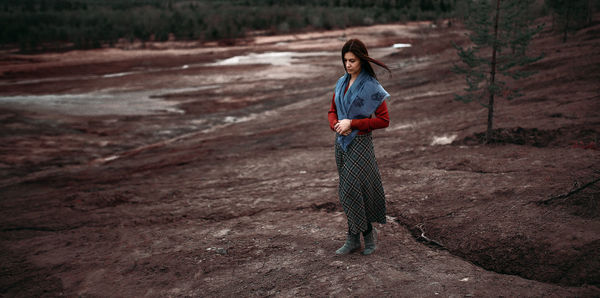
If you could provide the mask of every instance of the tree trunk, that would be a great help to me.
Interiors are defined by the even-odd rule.
[[[495,82],[496,64],[496,57],[497,49],[498,41],[497,43],[498,35],[498,27],[500,7],[500,0],[496,0],[496,14],[495,18],[494,31],[493,50],[491,63],[490,82],[490,86],[494,86]],[[494,106],[494,91],[490,91],[490,94],[488,106],[488,116],[486,136],[486,143],[490,143],[492,139],[493,118]]]
[[[587,15],[586,26],[591,24],[593,20],[593,5],[592,0],[588,0],[587,9]]]
[[[567,36],[569,29],[570,16],[571,8],[571,1],[568,1],[567,8],[566,16],[565,19],[565,23],[563,39],[563,43],[565,43],[567,40]]]

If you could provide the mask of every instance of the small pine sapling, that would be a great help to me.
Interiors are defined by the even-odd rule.
[[[454,65],[451,71],[465,76],[467,87],[463,95],[455,94],[455,99],[466,103],[475,101],[488,109],[488,114],[486,136],[486,143],[491,143],[492,135],[495,97],[502,97],[509,100],[522,95],[518,88],[512,87],[515,81],[531,75],[535,72],[524,71],[522,67],[541,59],[543,55],[533,57],[527,56],[527,49],[534,35],[542,30],[542,25],[533,26],[531,19],[527,14],[534,0],[495,0],[494,6],[488,0],[474,0],[469,2],[469,13],[465,19],[465,24],[470,33],[466,34],[473,45],[469,48],[464,48],[452,42],[463,65]]]

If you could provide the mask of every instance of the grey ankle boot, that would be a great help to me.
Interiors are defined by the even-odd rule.
[[[365,246],[365,250],[361,253],[364,255],[369,255],[373,253],[376,249],[377,245],[376,244],[376,239],[377,233],[375,227],[373,227],[371,232],[368,234],[364,236]]]
[[[360,249],[361,245],[360,240],[360,232],[359,234],[352,235],[354,234],[349,234],[347,235],[347,239],[344,245],[336,251],[336,254],[341,255],[348,254],[357,250]]]

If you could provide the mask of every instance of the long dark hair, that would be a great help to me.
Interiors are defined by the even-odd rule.
[[[384,68],[391,74],[391,70],[383,63],[379,61],[368,56],[368,52],[366,47],[364,43],[358,39],[351,39],[346,42],[342,48],[341,54],[343,66],[346,71],[346,65],[344,62],[344,56],[347,52],[351,52],[359,58],[361,63],[361,68],[368,72],[372,77],[377,78],[375,73],[372,67],[369,62],[376,64],[381,67]]]

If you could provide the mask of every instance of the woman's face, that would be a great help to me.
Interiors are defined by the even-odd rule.
[[[346,69],[347,72],[352,76],[358,75],[360,73],[361,69],[361,64],[360,60],[355,54],[351,52],[348,52],[344,54],[344,62]]]

